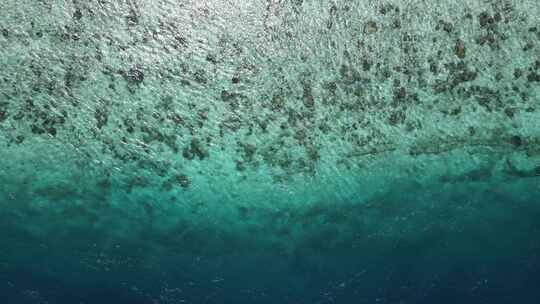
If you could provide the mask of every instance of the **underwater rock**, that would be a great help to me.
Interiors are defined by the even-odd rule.
[[[456,56],[461,59],[465,58],[466,54],[466,50],[465,43],[461,40],[457,40],[456,43],[455,48],[454,48]]]
[[[365,24],[364,31],[367,34],[373,34],[377,32],[378,30],[378,26],[376,22],[374,21],[369,21]]]
[[[141,84],[144,80],[144,74],[142,70],[137,66],[133,66],[127,71],[123,73],[124,76],[126,80],[130,83],[137,85]]]

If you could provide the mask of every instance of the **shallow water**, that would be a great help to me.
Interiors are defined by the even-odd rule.
[[[540,50],[539,5],[536,1],[393,1],[213,1],[6,1],[0,3],[0,286],[1,303],[497,303],[537,303],[540,272]]]

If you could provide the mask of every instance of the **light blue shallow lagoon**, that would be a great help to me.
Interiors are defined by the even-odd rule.
[[[121,0],[1,0],[0,5],[0,304],[81,304],[280,303],[285,304],[540,303],[540,3],[535,0],[375,0]]]

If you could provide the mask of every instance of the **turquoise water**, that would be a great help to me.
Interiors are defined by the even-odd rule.
[[[0,2],[0,269],[1,303],[527,303],[537,303],[540,272],[540,33],[538,22],[540,6],[536,1],[359,1],[213,1],[4,1]]]

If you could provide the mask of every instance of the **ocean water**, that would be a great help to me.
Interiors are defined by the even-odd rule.
[[[534,0],[392,1],[293,0],[119,0],[4,0],[0,2],[0,303],[48,304],[133,303],[166,304],[189,303],[385,303],[540,303],[540,3]]]

